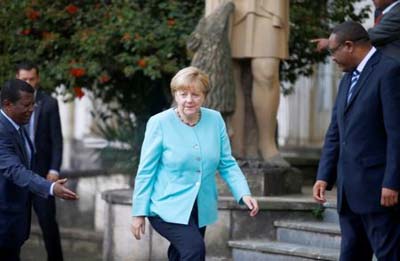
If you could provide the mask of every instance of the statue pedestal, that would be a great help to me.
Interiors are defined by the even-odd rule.
[[[259,160],[238,160],[239,165],[245,175],[253,196],[274,196],[290,194],[297,194],[301,193],[301,190],[303,179],[301,172],[297,169],[292,167],[282,167],[269,165]],[[231,196],[231,193],[226,185],[219,176],[218,178],[218,183],[219,195],[224,196]]]

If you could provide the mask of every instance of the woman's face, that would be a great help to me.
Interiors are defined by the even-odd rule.
[[[205,97],[204,93],[194,88],[189,88],[191,89],[181,90],[177,90],[174,95],[175,101],[177,105],[178,110],[186,116],[190,117],[196,115],[199,111],[204,101]]]

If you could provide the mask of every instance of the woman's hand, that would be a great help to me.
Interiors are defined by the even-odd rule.
[[[138,240],[142,239],[141,238],[141,234],[145,235],[145,217],[143,216],[134,216],[133,218],[132,216],[131,231],[134,237]]]
[[[247,195],[242,197],[242,200],[250,210],[251,210],[249,215],[252,217],[256,215],[258,213],[259,209],[258,205],[257,200],[250,196],[251,195]]]

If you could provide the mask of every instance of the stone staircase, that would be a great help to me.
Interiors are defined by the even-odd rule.
[[[339,260],[340,239],[341,241],[340,231],[338,223],[338,217],[335,204],[326,204],[325,207],[323,220],[319,221],[285,221],[281,220],[273,222],[276,232],[276,240],[261,239],[253,240],[235,240],[229,241],[229,245],[232,249],[232,259],[240,261],[244,260],[261,261],[289,261],[312,260]]]

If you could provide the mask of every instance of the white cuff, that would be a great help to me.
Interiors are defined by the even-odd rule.
[[[51,185],[50,190],[50,195],[53,196],[54,196],[54,192],[53,194],[54,190],[53,192],[55,184],[55,183],[54,181]]]

